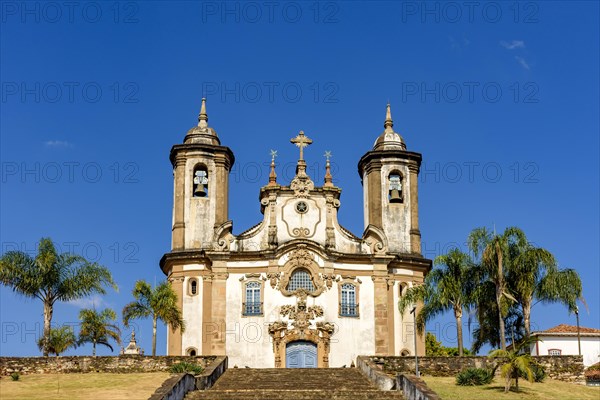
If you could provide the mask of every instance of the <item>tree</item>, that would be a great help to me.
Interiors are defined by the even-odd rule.
[[[81,321],[78,344],[89,343],[93,343],[93,356],[96,356],[96,344],[103,345],[114,351],[109,341],[114,340],[119,344],[121,343],[119,326],[111,322],[117,319],[116,314],[112,309],[107,308],[99,312],[94,309],[82,309],[79,314],[79,318]]]
[[[514,260],[508,270],[509,289],[520,306],[523,317],[524,328],[527,336],[531,333],[531,310],[535,299],[544,303],[553,302],[559,302],[567,306],[570,312],[574,312],[577,306],[575,302],[579,299],[583,301],[582,294],[582,282],[577,272],[572,269],[558,269],[554,256],[548,251],[542,248],[538,248],[528,244],[524,249],[513,256]]]
[[[450,357],[459,355],[459,349],[455,347],[447,347],[443,346],[441,342],[437,340],[436,336],[430,332],[426,332],[425,342],[426,356],[437,357]],[[463,348],[463,355],[471,355],[471,352],[467,349]]]
[[[509,227],[501,234],[491,233],[485,228],[477,228],[473,230],[469,236],[468,241],[469,247],[476,257],[482,256],[479,266],[484,277],[483,279],[492,282],[494,286],[494,294],[497,310],[498,328],[500,345],[502,350],[506,350],[505,328],[504,315],[503,310],[506,309],[506,304],[503,304],[503,300],[507,298],[514,301],[514,297],[507,292],[505,264],[510,264],[510,254],[516,252],[515,248],[525,248],[528,244],[525,235],[521,229],[514,227]]]
[[[152,355],[156,356],[156,342],[157,320],[161,320],[173,329],[181,328],[182,333],[185,329],[185,323],[182,317],[181,311],[177,304],[177,295],[173,290],[168,282],[164,282],[153,289],[150,284],[143,280],[138,280],[135,284],[134,288],[132,292],[136,301],[130,303],[125,306],[122,311],[124,324],[128,328],[130,320],[134,319],[152,317],[153,324]]]
[[[524,348],[527,350],[532,341],[527,338],[520,342],[513,343],[512,347],[509,351],[500,349],[490,352],[489,357],[498,360],[501,367],[501,376],[505,378],[505,393],[509,391],[511,386],[512,380],[514,377],[516,390],[519,391],[518,380],[519,376],[525,376],[529,382],[534,382],[535,378],[534,373],[533,361],[529,352],[521,352]]]
[[[72,328],[68,326],[64,326],[59,328],[51,328],[47,337],[43,337],[38,340],[38,346],[40,349],[56,355],[57,357],[71,347],[77,347],[77,341]]]
[[[11,251],[4,254],[0,259],[0,283],[11,288],[17,293],[27,297],[38,298],[43,302],[44,310],[44,328],[42,340],[44,343],[48,339],[50,332],[54,306],[57,301],[68,301],[86,297],[94,293],[105,294],[104,286],[112,286],[116,291],[117,289],[110,272],[106,267],[88,261],[80,256],[67,253],[58,254],[53,243],[50,238],[42,238],[39,243],[38,253],[34,258],[21,251]],[[48,355],[49,351],[46,347],[41,346],[44,356]]]
[[[469,306],[471,302],[472,282],[472,271],[473,265],[469,256],[458,249],[453,249],[447,254],[436,257],[435,265],[441,267],[432,270],[426,277],[423,285],[409,288],[399,301],[399,308],[402,313],[412,305],[420,301],[424,301],[424,305],[417,315],[417,330],[422,333],[426,322],[441,313],[452,310],[456,321],[458,348],[459,357],[463,355],[463,344],[462,321],[463,309]]]

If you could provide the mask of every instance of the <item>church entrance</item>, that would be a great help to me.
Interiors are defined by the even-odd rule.
[[[314,343],[306,341],[296,341],[286,344],[286,368],[317,368],[317,345]]]

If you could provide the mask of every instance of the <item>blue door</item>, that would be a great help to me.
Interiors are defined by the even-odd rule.
[[[317,368],[317,347],[314,343],[306,341],[295,341],[286,345],[286,368]]]

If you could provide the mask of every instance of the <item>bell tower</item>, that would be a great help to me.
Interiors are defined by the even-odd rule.
[[[206,99],[203,97],[197,126],[190,129],[185,136],[183,144],[173,145],[170,154],[170,158],[174,171],[174,197],[172,239],[172,251],[207,249],[212,247],[214,239],[215,226],[219,226],[228,220],[228,182],[230,170],[234,163],[234,155],[228,147],[222,146],[215,130],[208,126],[208,116],[206,112]]]
[[[377,138],[372,149],[362,156],[358,165],[358,171],[362,180],[364,207],[364,224],[365,230],[373,227],[382,231],[386,235],[388,246],[387,251],[391,253],[410,254],[421,254],[421,238],[418,222],[418,175],[422,157],[419,153],[407,151],[403,138],[393,130],[393,122],[389,103],[387,107],[383,133]]]

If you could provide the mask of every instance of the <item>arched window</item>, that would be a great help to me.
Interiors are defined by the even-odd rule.
[[[309,292],[315,292],[315,287],[312,281],[310,273],[306,270],[302,269],[296,269],[292,274],[289,281],[287,288],[288,291],[293,291],[299,289],[303,289]]]
[[[243,306],[243,314],[248,316],[255,315],[262,315],[261,288],[262,284],[260,282],[252,281],[245,284],[245,300]]]
[[[194,169],[193,180],[193,197],[208,197],[208,186],[209,182],[207,169],[203,166],[198,166]]]
[[[197,355],[197,351],[196,348],[191,347],[186,350],[186,355],[191,356],[195,356]]]
[[[389,176],[389,184],[388,199],[390,203],[403,203],[403,196],[402,177],[400,173],[396,172],[392,172]]]
[[[341,287],[341,295],[340,312],[340,316],[349,317],[354,317],[358,316],[358,305],[356,299],[356,285],[349,283],[344,283]]]
[[[190,296],[194,296],[198,294],[198,280],[195,278],[190,278],[188,282],[188,293]]]
[[[406,357],[406,356],[410,356],[410,351],[408,349],[404,349],[402,350],[400,355]]]

